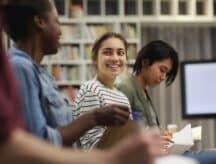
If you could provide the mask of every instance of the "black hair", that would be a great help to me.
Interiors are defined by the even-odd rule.
[[[117,38],[121,40],[124,44],[126,50],[126,52],[128,47],[126,39],[121,35],[122,34],[112,32],[108,32],[104,34],[99,38],[97,39],[93,45],[91,53],[92,55],[92,60],[95,60],[97,58],[98,52],[101,46],[104,41],[110,38]]]
[[[19,40],[23,40],[24,39],[32,34],[34,27],[35,29],[34,16],[37,15],[42,17],[47,20],[47,14],[51,9],[52,5],[50,0],[16,0],[12,1],[7,5],[3,6],[3,8],[4,28],[7,33],[15,42]]]
[[[178,54],[174,49],[173,47],[172,47],[167,43],[161,40],[155,40],[148,43],[148,44],[141,48],[142,49],[138,52],[137,57],[135,63],[133,67],[133,71],[136,75],[140,73],[142,69],[142,64],[144,60],[148,61],[149,66],[153,64],[155,62],[165,59],[170,58],[172,62],[172,68],[170,72],[169,72],[167,76],[166,83],[167,87],[169,85],[175,80],[178,70],[179,63]]]

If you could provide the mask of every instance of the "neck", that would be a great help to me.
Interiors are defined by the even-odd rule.
[[[109,79],[101,78],[101,77],[97,75],[96,78],[97,80],[105,86],[110,89],[113,89],[114,87],[114,83],[115,79]]]
[[[28,55],[31,56],[32,59],[38,64],[40,64],[41,60],[42,62],[43,55],[39,42],[37,42],[36,38],[34,42],[34,39],[32,39],[30,40],[20,41],[16,42],[15,47],[16,47],[24,52]]]
[[[134,77],[137,79],[137,80],[140,86],[145,90],[147,86],[146,87],[146,83],[143,77],[139,74]]]

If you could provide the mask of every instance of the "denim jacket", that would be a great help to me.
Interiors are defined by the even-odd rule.
[[[54,144],[59,146],[62,145],[62,139],[58,129],[60,127],[69,124],[72,120],[72,111],[68,103],[67,103],[59,92],[53,78],[44,69],[34,62],[31,57],[20,50],[15,48],[12,48],[9,50],[10,60],[15,71],[16,77],[18,81],[18,85],[20,90],[20,96],[22,104],[22,110],[27,129],[30,132],[53,143]]]

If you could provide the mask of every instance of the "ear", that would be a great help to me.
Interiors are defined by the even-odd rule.
[[[97,67],[97,57],[92,57],[91,60],[92,58],[92,62],[96,69]]]
[[[46,26],[45,20],[41,17],[39,16],[34,16],[34,22],[37,28],[42,29],[44,29]]]
[[[94,66],[97,68],[97,60],[93,59],[92,61]]]

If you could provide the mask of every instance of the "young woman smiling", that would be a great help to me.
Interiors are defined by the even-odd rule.
[[[75,100],[75,111],[76,117],[78,117],[85,113],[90,111],[94,108],[110,105],[108,104],[116,104],[126,106],[130,108],[129,102],[126,96],[114,87],[114,83],[118,75],[120,75],[124,69],[127,61],[127,43],[125,39],[119,34],[113,33],[106,33],[99,38],[95,43],[92,49],[92,60],[94,65],[96,69],[96,74],[95,78],[87,82],[82,85]],[[92,148],[97,144],[106,128],[103,126],[98,126],[88,131],[85,135],[80,138],[82,148]],[[119,118],[116,124],[121,124],[126,119],[122,117],[123,118]],[[109,115],[114,115],[111,111]]]

